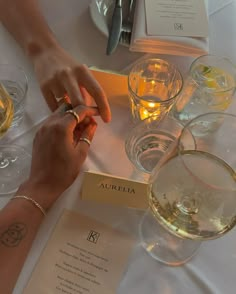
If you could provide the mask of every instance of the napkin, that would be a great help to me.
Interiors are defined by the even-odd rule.
[[[146,17],[145,0],[136,0],[136,4],[134,18],[130,47],[130,51],[134,51],[151,53],[164,54],[184,56],[191,56],[195,57],[200,55],[207,54],[209,49],[209,45],[208,38],[194,37],[167,36],[153,36],[147,35],[146,28]],[[208,0],[205,0],[206,5],[208,8]]]

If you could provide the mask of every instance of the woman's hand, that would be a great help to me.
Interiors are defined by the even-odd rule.
[[[42,92],[51,110],[53,111],[58,108],[57,98],[63,97],[67,93],[74,108],[75,107],[80,104],[85,105],[91,105],[88,101],[91,96],[98,106],[99,112],[102,118],[105,122],[109,122],[111,118],[110,108],[105,94],[102,88],[85,65],[77,63],[73,58],[64,51],[58,44],[54,44],[53,46],[31,55],[32,60],[37,78],[39,82]]]
[[[79,116],[80,121],[78,125],[76,119],[71,113],[62,113],[58,110],[48,118],[35,136],[33,147],[31,171],[29,179],[20,189],[21,194],[25,193],[39,202],[47,211],[55,201],[74,181],[78,175],[82,165],[87,156],[89,145],[87,142],[79,140],[85,138],[92,141],[97,125],[92,116],[99,114],[97,108],[84,106],[80,105],[73,109]]]
[[[94,99],[102,118],[105,122],[109,122],[111,118],[110,110],[106,95],[101,87],[86,66],[81,64],[76,61],[61,47],[47,23],[41,11],[37,0],[26,0],[22,1],[14,0],[10,1],[0,0],[0,22],[4,25],[17,41],[23,49],[33,64],[37,78],[43,94],[51,110],[54,111],[58,107],[56,98],[60,98],[67,94],[74,108],[80,104],[84,104],[88,106],[87,100],[89,95]]]
[[[79,123],[77,122],[76,115],[69,113],[56,112],[46,120],[44,124],[37,133],[34,141],[32,158],[31,173],[28,181],[21,185],[15,195],[25,196],[37,202],[46,211],[50,208],[63,191],[70,186],[76,178],[87,155],[89,144],[79,139],[86,138],[91,141],[93,138],[96,128],[96,124],[92,117],[99,114],[97,108],[83,106],[79,106],[73,110],[79,115]],[[1,278],[0,289],[0,293],[12,293],[18,276],[43,218],[42,210],[35,204],[24,198],[13,198],[0,212],[0,249],[0,274]],[[21,228],[17,232],[16,228]]]

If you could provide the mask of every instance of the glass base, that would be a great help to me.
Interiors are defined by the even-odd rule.
[[[187,239],[183,239],[174,235],[170,233],[159,224],[152,214],[149,209],[144,215],[140,223],[139,228],[139,233],[142,245],[149,255],[160,262],[172,266],[178,266],[183,264],[190,260],[196,253],[201,243],[200,241],[191,240]]]
[[[19,146],[15,145],[0,145],[0,197],[9,194],[14,193],[20,185],[22,183],[28,178],[30,171],[31,159],[31,155],[23,148]]]

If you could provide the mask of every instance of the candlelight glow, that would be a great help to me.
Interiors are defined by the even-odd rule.
[[[160,103],[147,102],[146,101],[145,106],[143,102],[143,107],[140,107],[139,111],[139,115],[141,119],[142,120],[154,115],[159,115],[161,114],[161,110]]]
[[[3,102],[0,100],[0,107],[1,109],[5,109]]]
[[[140,110],[140,116],[141,120],[145,119],[145,118],[149,117],[149,113],[146,109],[142,108]]]
[[[156,106],[156,103],[152,102],[149,102],[148,105],[148,107],[153,108]]]
[[[152,59],[148,62],[140,63],[140,65],[131,70],[129,76],[130,96],[133,101],[131,112],[135,120],[142,120],[148,117],[153,116],[163,115],[168,112],[171,105],[175,102],[175,98],[182,88],[182,79],[181,75],[176,68],[167,62],[160,59]]]

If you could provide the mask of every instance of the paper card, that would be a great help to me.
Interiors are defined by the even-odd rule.
[[[62,293],[71,294],[114,294],[119,284],[126,265],[128,260],[128,257],[134,244],[134,240],[127,235],[111,228],[90,218],[71,211],[65,210],[56,226],[54,231],[45,248],[33,272],[28,284],[24,290],[23,294],[40,294],[51,293],[58,294]]]
[[[84,173],[84,174],[81,192],[81,200],[90,200],[108,204],[116,205],[126,207],[134,208],[144,210],[148,208],[148,187],[147,183],[139,182],[131,180],[124,178],[114,176],[107,174],[89,171]]]
[[[148,35],[152,35],[159,36],[157,35],[168,36],[175,36],[198,37],[208,37],[208,21],[206,5],[204,0],[145,0],[146,13],[147,33]]]
[[[125,75],[121,75],[119,74],[106,71],[102,71],[91,67],[91,71],[94,76],[100,84],[109,98],[113,97],[124,96],[128,96],[128,77]]]

